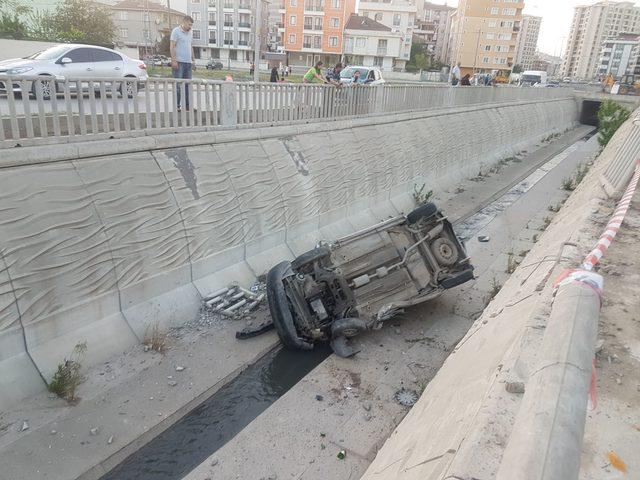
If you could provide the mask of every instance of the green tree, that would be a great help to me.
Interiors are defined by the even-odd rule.
[[[101,45],[111,45],[115,35],[115,27],[109,9],[104,5],[84,0],[65,0],[56,11],[49,13],[42,13],[34,17],[33,35],[53,41],[74,42]]]
[[[28,27],[24,20],[24,16],[30,11],[30,7],[26,5],[19,0],[0,0],[0,38],[22,39],[30,37]]]
[[[162,55],[169,56],[170,56],[170,34],[166,33],[164,33],[160,41],[156,43],[156,49],[157,53]]]
[[[517,64],[513,66],[512,73],[517,74],[521,73],[523,72],[523,68],[521,65]]]
[[[629,117],[631,113],[628,109],[613,101],[608,100],[602,103],[598,111],[599,129],[598,142],[603,147],[607,145],[617,130]]]
[[[411,49],[410,55],[410,59],[406,66],[406,71],[412,71],[425,70],[430,68],[431,62],[431,57],[424,44],[417,43],[413,43]]]

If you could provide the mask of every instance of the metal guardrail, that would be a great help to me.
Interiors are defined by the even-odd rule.
[[[563,89],[526,89],[507,87],[452,87],[445,85],[361,85],[338,88],[332,85],[276,83],[242,83],[197,79],[151,78],[144,82],[129,78],[68,78],[61,80],[46,76],[16,77],[0,76],[0,147],[72,141],[76,136],[86,139],[183,131],[196,131],[222,127],[272,125],[417,111],[456,106],[521,101],[539,101],[568,97],[571,91]],[[177,108],[178,92],[183,100],[186,92],[190,99],[190,110]]]

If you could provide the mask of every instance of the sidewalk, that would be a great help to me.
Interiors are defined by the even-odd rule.
[[[604,302],[600,317],[598,349],[596,360],[597,384],[597,407],[587,413],[581,468],[581,480],[605,480],[621,478],[640,479],[640,232],[640,191],[636,191],[622,228],[601,262],[600,274],[604,277]],[[608,455],[610,451],[616,454],[626,465],[627,474],[616,468]]]

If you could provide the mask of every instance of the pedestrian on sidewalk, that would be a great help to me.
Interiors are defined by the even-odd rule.
[[[270,82],[275,83],[279,82],[278,68],[275,66],[271,69]]]
[[[253,75],[255,69],[255,65],[253,61],[252,63],[251,61],[250,66],[249,72],[250,76],[254,76]]]
[[[463,86],[471,86],[470,78],[470,74],[465,74],[460,81],[460,85]]]
[[[292,67],[290,64],[287,68],[288,75],[289,77],[292,73]]]
[[[461,71],[460,69],[461,63],[459,62],[452,68],[451,73],[451,81],[453,86],[457,86],[459,84],[461,77]]]
[[[191,79],[193,70],[195,69],[192,44],[193,36],[192,32],[193,20],[192,16],[184,16],[181,21],[180,25],[173,29],[170,36],[170,43],[171,65],[173,77],[177,79]],[[189,99],[189,93],[190,83],[183,83],[185,92],[185,108],[188,112],[190,108]],[[176,83],[177,91],[176,98],[178,111],[180,111],[182,106],[181,101],[181,85]]]

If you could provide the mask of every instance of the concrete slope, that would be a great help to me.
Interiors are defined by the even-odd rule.
[[[522,389],[517,383],[525,384],[535,366],[551,305],[553,280],[564,268],[577,266],[600,234],[602,218],[607,218],[615,207],[613,200],[607,200],[601,182],[601,176],[611,164],[628,132],[626,127],[621,129],[609,146],[602,153],[585,179],[561,210],[535,246],[466,335],[429,385],[419,401],[387,441],[362,478],[367,480],[380,479],[417,480],[455,478],[495,478],[505,446],[511,434],[514,420],[520,406]],[[632,164],[636,159],[629,155],[625,161]]]
[[[48,379],[77,342],[89,344],[85,363],[94,364],[142,339],[147,328],[157,322],[162,328],[195,315],[203,294],[233,280],[247,284],[266,271],[276,259],[291,258],[314,246],[319,238],[337,236],[414,207],[411,193],[415,184],[438,190],[477,173],[479,169],[575,124],[578,110],[573,98],[546,102],[484,105],[466,109],[453,109],[379,121],[340,122],[299,135],[293,126],[288,136],[277,126],[278,137],[242,131],[227,132],[227,142],[190,148],[177,148],[53,162],[54,158],[35,161],[28,148],[23,155],[30,165],[0,168],[0,236],[2,240],[0,283],[0,409],[45,387],[38,373]],[[126,152],[127,146],[120,142],[112,148]]]

